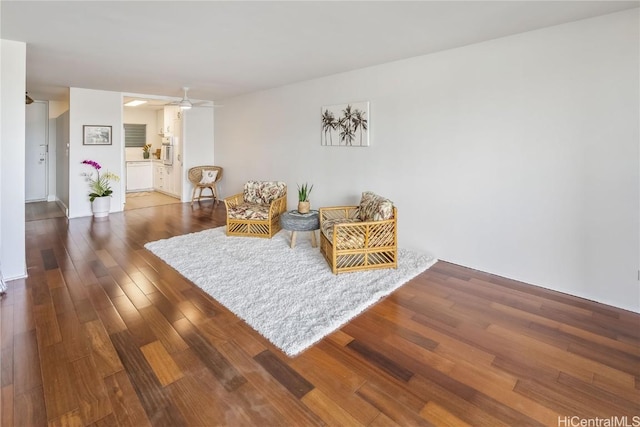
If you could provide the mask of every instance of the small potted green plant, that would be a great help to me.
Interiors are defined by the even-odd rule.
[[[310,186],[306,183],[302,185],[298,185],[298,196],[299,200],[298,205],[298,212],[302,214],[308,213],[310,209],[310,205],[309,196],[312,189],[313,185]]]

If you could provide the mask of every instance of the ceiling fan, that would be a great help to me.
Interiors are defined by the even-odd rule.
[[[193,104],[188,98],[187,91],[188,93],[189,88],[187,87],[183,87],[184,94],[183,99],[179,101],[177,105],[182,109],[185,110],[192,108]]]
[[[182,110],[186,110],[195,107],[217,107],[222,105],[216,105],[211,101],[191,101],[188,96],[189,87],[182,87],[184,94],[182,99],[178,101],[174,101],[169,104],[171,105],[175,105],[179,106]]]

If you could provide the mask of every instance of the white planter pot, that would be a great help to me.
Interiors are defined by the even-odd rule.
[[[92,203],[92,208],[93,214],[95,218],[103,218],[109,216],[110,207],[110,203],[111,197],[96,197]]]

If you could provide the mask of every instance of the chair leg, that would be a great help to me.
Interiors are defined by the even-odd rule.
[[[203,189],[202,187],[198,187],[198,193],[196,201],[197,200],[200,204],[200,202],[202,198],[202,193]]]
[[[214,186],[209,186],[205,187],[199,186],[194,186],[191,203],[192,205],[196,201],[200,202],[203,197],[203,193],[202,195],[204,189],[208,188],[212,191],[212,196],[204,196],[204,198],[208,198],[210,197],[215,200],[213,201],[215,202],[219,202],[218,196],[217,195],[217,191],[214,184]],[[197,191],[197,196],[196,194]]]
[[[192,206],[195,200],[195,196],[196,190],[198,187],[194,186],[192,194],[192,196],[191,204]]]
[[[215,183],[211,186],[214,197],[214,201],[216,204],[219,203],[219,200],[217,188],[216,184]]]

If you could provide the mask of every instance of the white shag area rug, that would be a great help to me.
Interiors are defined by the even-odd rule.
[[[318,249],[311,246],[309,233],[298,232],[296,248],[290,248],[290,232],[282,230],[271,239],[225,236],[225,226],[148,243],[145,247],[230,310],[289,356],[294,356],[332,332],[394,290],[434,264],[437,259],[399,248],[398,268],[347,273],[334,275]]]

